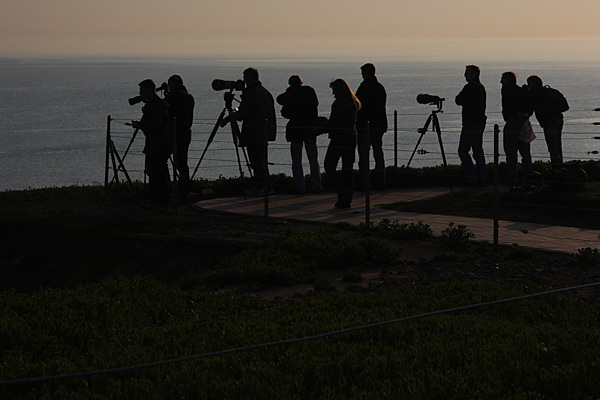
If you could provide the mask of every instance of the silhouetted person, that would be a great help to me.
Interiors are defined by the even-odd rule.
[[[356,97],[360,100],[362,107],[358,112],[357,119],[358,145],[360,180],[362,186],[365,182],[365,177],[369,164],[369,149],[366,144],[366,132],[365,127],[367,120],[370,124],[370,145],[373,150],[373,154],[375,162],[375,188],[380,189],[384,189],[385,185],[385,162],[383,150],[383,135],[386,131],[388,127],[386,108],[386,103],[387,95],[384,86],[380,83],[375,75],[375,65],[368,63],[361,66],[361,72],[363,80],[356,92]]]
[[[145,155],[145,171],[148,176],[149,189],[150,195],[153,201],[161,205],[168,206],[168,195],[170,187],[170,180],[167,162],[171,151],[171,138],[167,129],[168,115],[166,103],[156,94],[156,85],[152,79],[147,79],[138,84],[140,89],[139,94],[144,100],[145,104],[142,109],[143,114],[140,121],[132,121],[132,126],[141,130],[145,137],[145,145],[143,151]]]
[[[467,83],[456,97],[455,101],[457,105],[462,106],[462,127],[458,150],[458,154],[465,172],[468,185],[486,185],[486,169],[485,158],[483,150],[483,134],[487,118],[485,114],[486,106],[486,92],[484,87],[480,81],[480,68],[474,65],[468,65],[465,70],[465,78]],[[472,149],[475,165],[469,153]]]
[[[281,115],[289,120],[286,127],[286,140],[290,143],[294,188],[297,193],[305,193],[305,180],[302,163],[302,149],[304,145],[308,160],[309,160],[312,190],[319,193],[322,189],[315,132],[311,129],[313,121],[318,117],[318,101],[316,93],[312,87],[303,85],[301,77],[293,74],[288,80],[289,86],[286,91],[277,97],[277,102],[282,106]]]
[[[561,166],[563,163],[562,142],[561,138],[564,122],[564,118],[562,112],[555,104],[550,89],[543,86],[542,80],[538,75],[533,75],[527,78],[527,84],[536,118],[543,130],[545,139],[550,156],[552,167]]]
[[[361,107],[360,101],[343,79],[337,79],[329,83],[335,98],[332,104],[330,118],[318,130],[329,133],[330,143],[324,161],[324,167],[330,184],[337,190],[338,200],[334,206],[338,208],[350,208],[353,194],[353,166],[355,158],[357,136],[356,125],[357,112]],[[337,173],[337,166],[340,158],[342,162],[342,168],[341,181]]]
[[[522,180],[526,181],[532,170],[532,160],[530,150],[530,141],[524,141],[520,139],[523,124],[528,121],[529,117],[533,112],[531,106],[528,92],[526,87],[521,87],[517,85],[517,78],[515,72],[504,72],[501,77],[501,81],[502,113],[505,123],[503,131],[503,143],[506,156],[507,174],[507,179],[511,185],[518,185],[517,152],[520,153],[522,161]]]
[[[253,171],[253,176],[255,187],[249,194],[261,194],[263,190],[265,181],[269,179],[269,174],[267,162],[267,141],[274,141],[276,136],[276,121],[273,95],[260,83],[258,70],[249,67],[243,73],[243,80],[246,86],[241,95],[241,102],[238,109],[235,113],[237,120],[243,121],[239,142],[240,146],[246,147],[250,165]]]
[[[187,203],[189,191],[189,180],[188,151],[191,141],[191,131],[195,102],[193,97],[184,85],[182,78],[178,75],[172,75],[168,80],[169,92],[165,95],[165,100],[168,104],[169,117],[176,119],[176,166],[179,177],[179,193],[180,201]]]

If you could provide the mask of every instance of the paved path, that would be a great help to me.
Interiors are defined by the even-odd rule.
[[[380,207],[402,201],[412,201],[429,198],[449,193],[447,188],[413,188],[371,193],[371,221],[376,224],[384,218],[401,223],[415,223],[422,222],[430,226],[436,236],[452,222],[456,225],[465,225],[475,236],[475,240],[484,240],[493,243],[493,221],[485,219],[429,214],[421,214],[388,210]],[[510,245],[517,243],[521,246],[543,250],[568,253],[573,253],[584,247],[600,248],[600,231],[596,230],[520,222],[499,221],[499,245]],[[364,192],[356,192],[350,209],[341,210],[334,208],[336,193],[327,193],[296,195],[274,195],[269,197],[269,217],[319,222],[333,224],[343,222],[355,225],[365,222],[366,213]],[[264,198],[250,197],[246,199],[239,197],[205,200],[195,203],[194,206],[201,209],[260,216],[264,215]]]

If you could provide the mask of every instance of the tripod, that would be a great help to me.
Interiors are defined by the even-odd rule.
[[[422,128],[418,128],[417,131],[421,134],[418,140],[410,158],[406,166],[408,168],[420,144],[423,137],[427,131],[431,123],[433,123],[433,128],[437,133],[438,138],[443,161],[445,170],[446,179],[451,193],[453,193],[453,191],[448,174],[448,168],[444,150],[443,146],[440,126],[439,121],[437,114],[443,112],[442,108],[444,99],[438,97],[435,102],[429,104],[433,105],[437,105],[437,109],[432,111]]]
[[[220,114],[207,141],[205,148],[198,162],[190,179],[191,181],[193,179],[203,159],[219,128],[219,127],[223,127],[229,122],[231,127],[232,137],[236,152],[238,168],[242,185],[242,189],[244,189],[244,176],[239,151],[239,139],[240,133],[238,124],[233,111],[232,104],[234,99],[233,88],[228,92],[224,93],[225,107]],[[249,173],[250,177],[252,177],[252,172],[249,165],[248,157],[244,148],[242,146],[242,151]],[[229,114],[225,117],[226,112]]]

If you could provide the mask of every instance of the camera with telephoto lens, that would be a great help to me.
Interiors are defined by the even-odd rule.
[[[216,91],[227,90],[233,91],[234,90],[241,91],[245,89],[245,84],[243,80],[232,81],[228,81],[219,79],[212,80],[212,89]]]
[[[141,102],[145,100],[144,99],[143,97],[138,95],[138,96],[133,97],[128,99],[129,105],[132,106]]]
[[[426,94],[419,94],[417,97],[417,102],[420,104],[426,104],[435,105],[439,106],[445,99],[438,96]]]
[[[160,86],[156,88],[156,92],[163,91],[165,95],[169,93],[170,89],[168,84],[165,82],[163,82]]]

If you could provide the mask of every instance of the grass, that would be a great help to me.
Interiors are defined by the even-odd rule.
[[[50,399],[57,395],[64,399],[103,398],[187,399],[258,398],[446,398],[526,399],[537,398],[585,399],[600,391],[600,384],[596,378],[600,370],[597,315],[600,305],[583,303],[562,295],[364,330],[315,341],[202,359],[123,374],[46,383],[32,386],[0,387],[0,397],[15,399]],[[46,290],[30,295],[7,292],[0,295],[0,311],[3,316],[0,345],[3,361],[0,367],[1,380],[119,367],[307,336],[481,302],[523,295],[533,290],[525,285],[510,286],[486,283],[449,283],[378,291],[359,295],[350,292],[304,298],[291,303],[270,303],[246,295],[214,294],[201,289],[186,290],[148,278],[110,280],[74,289]]]
[[[139,194],[116,188],[107,201],[99,187],[75,187],[0,193],[0,222],[9,234],[0,246],[3,275],[22,268],[28,276],[39,276],[40,288],[24,292],[4,288],[0,293],[0,381],[120,367],[315,335],[462,306],[542,292],[548,288],[515,278],[508,283],[447,280],[433,284],[410,283],[334,292],[330,283],[317,275],[321,269],[337,269],[347,282],[362,282],[361,265],[401,265],[403,249],[394,241],[406,240],[403,246],[413,246],[415,238],[486,258],[492,263],[479,266],[483,269],[524,260],[543,269],[542,254],[516,246],[496,255],[480,242],[463,249],[471,235],[466,227],[450,225],[441,238],[434,238],[428,225],[385,221],[375,226],[343,232],[343,225],[325,229],[301,229],[262,220],[141,210]],[[596,399],[600,393],[600,346],[599,303],[564,294],[382,326],[312,341],[211,357],[130,372],[25,385],[0,386],[0,399],[221,399],[225,398],[348,399],[408,398],[413,399]],[[599,189],[593,180],[581,194],[503,192],[502,203],[528,204],[527,215],[542,204],[579,208],[589,221]],[[396,206],[451,213],[489,213],[489,190],[457,192],[452,197]],[[251,295],[219,291],[223,286],[238,283],[258,287],[299,283],[313,283],[317,293],[290,301],[265,301]],[[573,255],[567,269],[576,275],[600,266],[598,249],[586,248]],[[163,280],[150,276],[155,272],[177,269],[185,272]],[[210,183],[219,196],[240,182]],[[411,268],[450,268],[440,259],[431,264],[414,264]],[[48,285],[55,276],[74,276],[68,285]],[[235,240],[254,238],[261,234],[251,247],[235,247]],[[86,273],[92,280],[73,284]],[[453,252],[446,257],[458,261],[461,256]],[[223,237],[221,247],[216,246],[219,231]],[[207,260],[215,254],[221,255],[215,263]],[[135,278],[125,271],[134,266]],[[559,213],[548,218],[559,221]]]

